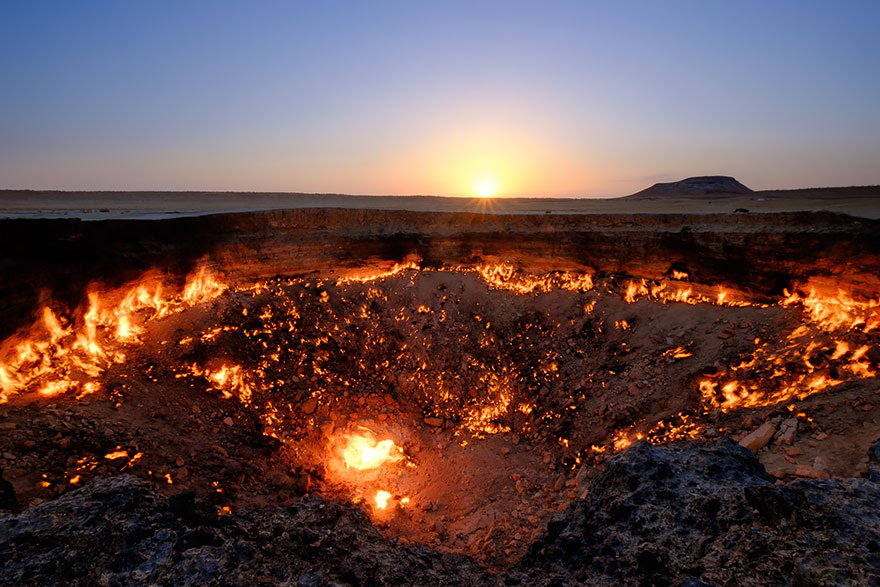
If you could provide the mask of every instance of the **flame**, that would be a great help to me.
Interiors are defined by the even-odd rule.
[[[198,271],[195,276],[190,279],[183,290],[182,298],[184,302],[189,305],[194,305],[212,300],[219,296],[226,290],[226,286],[215,279],[213,275],[203,266]]]
[[[196,364],[192,364],[187,372],[177,375],[178,378],[190,375],[202,377],[210,383],[212,388],[220,392],[223,398],[228,399],[235,397],[245,405],[250,404],[254,393],[254,388],[241,366],[232,364],[223,364],[217,368],[201,368]]]
[[[810,320],[827,331],[858,329],[866,333],[876,329],[880,324],[880,298],[864,300],[857,300],[841,289],[837,289],[837,295],[833,296],[818,294],[815,288],[811,288],[807,297],[802,297],[795,290],[791,293],[785,292],[785,297],[780,303],[785,306],[799,304],[808,312]]]
[[[108,460],[114,460],[122,458],[126,458],[129,456],[127,450],[118,450],[105,454],[104,458]]]
[[[404,458],[402,449],[395,444],[393,440],[387,439],[377,442],[373,435],[363,434],[346,436],[347,443],[342,450],[341,455],[346,468],[354,469],[359,471],[375,469],[385,464],[398,462]]]
[[[473,267],[456,267],[451,270],[466,272],[475,271],[490,287],[510,291],[519,295],[526,295],[538,293],[546,293],[558,287],[566,290],[578,292],[588,291],[594,287],[592,275],[585,273],[558,272],[541,275],[532,275],[519,272],[514,266],[507,263],[498,263],[494,264],[480,264]]]
[[[387,508],[388,502],[392,496],[388,491],[382,490],[377,490],[374,500],[377,509],[383,510]]]
[[[387,278],[392,277],[407,270],[419,270],[419,263],[414,261],[403,263],[394,263],[390,270],[384,271],[366,271],[359,273],[355,272],[337,279],[337,284],[356,283],[366,283]]]
[[[626,430],[619,430],[612,436],[612,446],[614,451],[617,452],[621,451],[629,447],[634,441],[644,439],[644,435],[642,432],[634,431],[631,428]]]
[[[876,377],[877,373],[866,356],[872,345],[864,344],[852,351],[849,343],[842,340],[833,340],[806,325],[799,325],[783,341],[776,343],[755,339],[756,347],[750,356],[717,376],[718,381],[704,379],[697,383],[707,409],[716,408],[726,411],[734,409],[766,406],[794,399],[803,399],[849,380]]]
[[[14,335],[0,346],[0,404],[5,403],[16,394],[31,391],[50,397],[73,391],[80,397],[96,392],[101,386],[97,380],[110,365],[126,362],[124,347],[138,345],[145,323],[185,309],[193,305],[214,299],[227,288],[203,266],[188,279],[180,295],[166,297],[161,280],[154,275],[147,275],[127,288],[106,292],[92,291],[88,293],[88,303],[79,323],[66,326],[49,306],[43,308],[40,319],[33,326]]]

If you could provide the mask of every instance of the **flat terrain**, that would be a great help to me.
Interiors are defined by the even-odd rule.
[[[91,220],[110,218],[162,218],[228,212],[305,208],[335,208],[454,212],[615,214],[638,213],[729,213],[742,208],[751,212],[832,211],[868,218],[880,218],[880,186],[809,189],[755,192],[743,196],[658,197],[596,198],[496,198],[490,199],[429,196],[360,196],[333,194],[214,192],[83,192],[8,190],[0,191],[0,218],[79,218]]]

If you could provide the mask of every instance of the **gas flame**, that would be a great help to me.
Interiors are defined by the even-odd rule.
[[[514,266],[507,263],[499,263],[495,264],[483,264],[477,265],[472,268],[464,267],[455,268],[455,270],[465,271],[473,270],[489,285],[494,288],[507,290],[520,295],[526,295],[536,293],[545,293],[557,288],[565,289],[571,291],[587,291],[593,288],[594,284],[592,275],[585,273],[558,272],[541,275],[532,275],[519,272]]]
[[[7,339],[0,347],[0,404],[8,402],[14,395],[33,390],[47,397],[74,391],[79,398],[101,388],[97,379],[111,365],[126,362],[124,347],[141,344],[140,336],[147,321],[159,319],[197,304],[213,300],[227,288],[203,266],[188,279],[180,295],[166,297],[161,279],[150,274],[127,288],[102,293],[89,291],[87,308],[78,324],[73,320],[62,320],[49,305],[43,308],[40,320],[31,327]]]
[[[386,509],[388,502],[392,496],[388,491],[382,490],[378,490],[374,498],[375,502],[376,508],[382,510]]]
[[[404,458],[402,449],[395,444],[393,440],[389,439],[378,441],[370,434],[359,434],[346,436],[346,443],[341,452],[342,457],[346,468],[362,471],[375,469],[387,463],[396,463]]]
[[[785,292],[785,297],[780,303],[785,306],[800,304],[809,314],[811,320],[825,330],[831,332],[837,330],[852,330],[857,329],[867,333],[880,326],[880,298],[864,300],[857,300],[839,288],[836,296],[818,294],[815,288],[811,288],[807,297],[802,297],[795,290],[791,293]]]

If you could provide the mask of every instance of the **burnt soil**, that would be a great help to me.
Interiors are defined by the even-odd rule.
[[[722,257],[747,251],[756,229],[739,226],[726,236],[684,233],[702,256],[694,260],[679,241],[624,264],[625,252],[591,260],[594,287],[516,292],[517,279],[489,283],[475,270],[471,236],[444,237],[444,251],[459,250],[453,264],[427,262],[379,279],[345,280],[341,268],[405,260],[413,248],[352,256],[333,248],[337,232],[303,241],[277,237],[249,268],[258,238],[235,236],[235,243],[192,245],[174,274],[184,275],[206,253],[231,286],[216,299],[146,323],[141,343],[100,374],[101,390],[78,399],[69,394],[47,398],[31,391],[0,407],[0,506],[13,512],[0,519],[1,580],[10,584],[55,582],[196,584],[200,582],[330,584],[603,584],[740,584],[749,576],[758,584],[873,583],[878,575],[877,469],[869,457],[880,432],[877,333],[862,327],[822,328],[799,306],[778,304],[780,290],[812,277],[833,278],[832,262],[818,258],[795,270],[796,250],[809,240],[845,259],[847,242],[856,242],[842,283],[871,292],[876,243],[863,242],[864,223],[834,219],[815,232],[777,230],[784,260],[764,259],[751,277],[723,279]],[[372,474],[356,474],[339,467],[338,439],[360,431],[396,440],[406,460]],[[559,244],[546,235],[493,251],[515,260],[522,279],[565,276],[529,259],[580,267],[570,231]],[[626,285],[645,276],[650,284],[703,291],[711,298],[721,284],[748,304],[683,303],[646,295],[626,303]],[[752,404],[722,407],[721,385],[732,381],[755,390]],[[179,244],[150,250],[126,274],[99,286],[112,290]],[[55,306],[66,324],[82,320],[75,308],[85,285]],[[774,432],[754,454],[735,443],[764,425]],[[238,384],[220,384],[208,375],[233,365],[246,375]],[[659,242],[629,226],[624,237],[648,250]],[[378,488],[390,491],[391,506],[380,511],[371,499]],[[8,297],[16,309],[31,298],[20,292]],[[677,260],[660,264],[665,247],[673,246]],[[871,347],[855,368],[854,348]],[[349,256],[330,271],[313,267]],[[301,218],[291,213],[274,221],[296,224]],[[673,265],[691,276],[671,280]],[[704,381],[717,384],[712,396],[700,388]],[[280,256],[299,249],[307,261]],[[408,237],[423,253],[432,247]],[[808,387],[819,376],[829,383]]]

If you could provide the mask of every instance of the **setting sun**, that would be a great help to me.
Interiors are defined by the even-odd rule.
[[[485,198],[490,197],[497,191],[497,184],[493,178],[485,177],[487,178],[482,178],[475,183],[474,190],[479,197]]]

